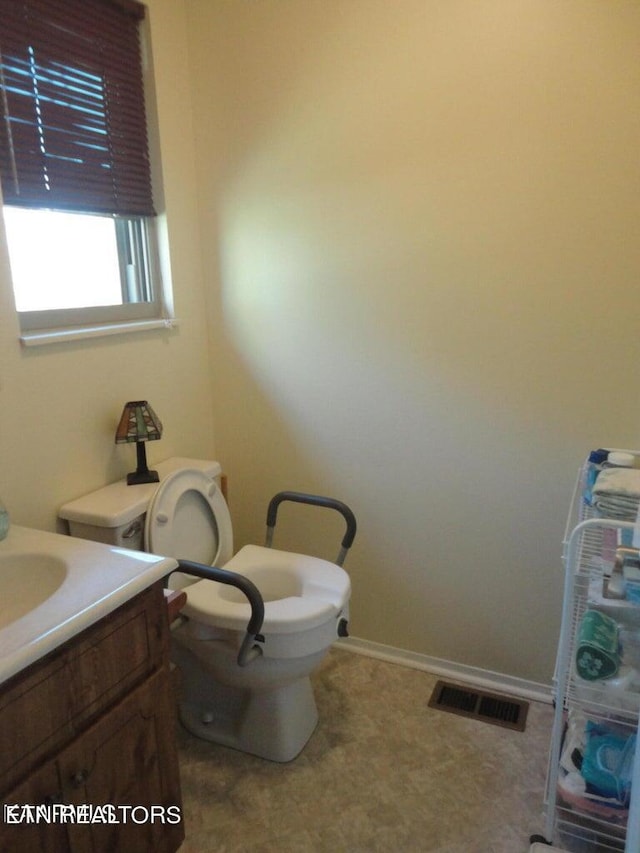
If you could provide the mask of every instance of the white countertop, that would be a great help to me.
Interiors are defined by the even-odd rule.
[[[176,568],[177,562],[172,559],[38,530],[12,525],[6,538],[0,542],[0,595],[4,617],[0,623],[0,684],[76,635]],[[66,575],[50,595],[31,609],[24,605],[32,595],[39,596],[26,564],[17,581],[14,572],[8,595],[2,593],[2,572],[11,570],[13,557],[17,566],[23,561],[37,561],[40,555],[44,558],[40,576],[48,570],[47,558],[54,558],[66,565]],[[12,596],[15,601],[15,617],[12,622]]]

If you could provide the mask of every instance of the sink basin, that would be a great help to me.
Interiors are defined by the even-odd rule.
[[[2,594],[0,601],[0,629],[28,613],[51,596],[62,584],[67,574],[67,565],[62,559],[48,554],[26,553],[0,555],[0,587]]]
[[[173,559],[48,532],[12,525],[6,538],[0,542],[0,683],[45,655],[116,609],[122,604],[171,572],[178,565]]]

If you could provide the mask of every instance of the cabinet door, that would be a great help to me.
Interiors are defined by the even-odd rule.
[[[78,737],[89,721],[97,718],[104,709],[112,706],[153,673],[166,665],[169,645],[166,611],[161,585],[155,585],[136,596],[117,610],[2,685],[0,692],[0,791],[4,794],[47,760]]]
[[[49,823],[42,813],[37,822],[29,822],[27,815],[23,813],[19,823],[0,821],[0,851],[11,853],[22,851],[33,853],[67,853],[70,849],[66,823],[57,822]],[[3,804],[21,806],[26,805],[35,808],[41,805],[48,805],[61,802],[61,789],[56,761],[51,761],[32,773],[25,781],[10,792],[3,799]]]
[[[68,826],[72,850],[99,853],[109,851],[172,853],[178,848],[184,837],[182,821],[177,756],[175,745],[175,719],[168,674],[162,670],[140,686],[111,711],[100,719],[59,756],[58,763],[64,801],[77,806],[106,807],[100,814],[100,821],[115,818],[118,822],[77,822]]]

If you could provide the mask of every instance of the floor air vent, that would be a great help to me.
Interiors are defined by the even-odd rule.
[[[528,709],[528,703],[523,701],[482,691],[466,688],[448,682],[438,681],[435,687],[428,705],[433,708],[480,720],[485,722],[519,731],[524,731]]]

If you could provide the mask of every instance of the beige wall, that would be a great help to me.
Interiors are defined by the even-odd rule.
[[[0,226],[0,492],[15,522],[55,530],[57,508],[64,502],[115,479],[135,467],[135,448],[114,445],[115,428],[125,400],[148,398],[165,424],[163,440],[149,445],[148,456],[150,463],[174,454],[208,456],[214,453],[209,350],[195,205],[195,179],[192,156],[185,21],[182,3],[171,0],[153,0],[152,31],[155,53],[160,134],[163,153],[166,224],[169,235],[175,305],[180,324],[177,330],[141,333],[32,349],[20,348],[4,236]]]
[[[212,302],[216,448],[231,478],[231,501],[239,543],[261,537],[267,498],[279,488],[320,489],[351,503],[361,528],[348,564],[353,579],[352,632],[362,638],[544,682],[551,678],[562,585],[560,558],[564,518],[577,466],[591,446],[640,446],[638,391],[639,170],[640,6],[633,0],[208,0],[188,0],[205,278]],[[325,530],[313,541],[305,524],[287,547],[325,546],[339,531]]]
[[[125,399],[148,397],[166,424],[163,440],[148,448],[151,462],[176,454],[219,457],[229,475],[238,544],[261,539],[267,498],[281,487],[325,491],[351,503],[361,527],[347,564],[353,579],[352,632],[358,637],[531,679],[549,681],[557,635],[561,588],[560,539],[574,473],[587,449],[602,444],[639,446],[639,404],[635,381],[640,354],[637,315],[640,126],[638,122],[640,9],[635,0],[251,0],[150,0],[177,330],[28,350],[19,347],[3,238],[0,247],[0,491],[16,522],[53,529],[58,505],[131,469],[134,450],[112,444],[115,424]],[[329,522],[312,535],[313,513],[304,513],[296,536],[279,537],[291,516],[283,511],[277,534],[282,545],[334,555],[341,526]],[[199,117],[190,125],[191,94]]]

